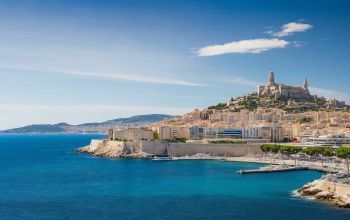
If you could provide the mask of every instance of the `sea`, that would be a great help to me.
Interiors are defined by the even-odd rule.
[[[350,219],[350,211],[334,207],[327,203],[301,198],[294,195],[293,191],[299,188],[308,182],[320,178],[322,174],[314,171],[304,171],[280,173],[239,175],[236,170],[259,168],[262,164],[257,164],[204,160],[200,161],[154,161],[146,159],[111,159],[91,156],[87,154],[75,153],[74,149],[88,144],[91,139],[105,138],[102,134],[26,135],[0,135],[0,219],[105,219],[251,219],[287,219]]]

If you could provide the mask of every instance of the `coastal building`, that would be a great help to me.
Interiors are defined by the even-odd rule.
[[[247,138],[258,139],[263,138],[262,135],[262,127],[264,126],[254,126],[252,127],[244,127],[242,130],[242,136],[245,140]]]
[[[259,140],[266,140],[274,142],[281,142],[284,137],[282,130],[282,126],[278,125],[262,125],[250,126],[239,128],[218,128],[194,125],[190,127],[190,140],[213,139],[235,139],[254,140],[252,139]]]
[[[161,126],[159,127],[158,127],[156,132],[159,134],[159,139],[162,140],[167,139],[171,139],[172,136],[172,132],[170,126]]]
[[[275,83],[275,76],[273,72],[274,71],[270,71],[268,77],[268,81],[266,85],[259,85],[258,88],[257,92],[259,96],[276,96],[274,97],[279,98],[283,97],[288,99],[305,100],[312,98],[309,91],[308,87],[308,83],[307,79],[304,80],[304,84],[300,87],[281,84],[279,84]]]
[[[111,140],[125,140],[129,141],[138,142],[141,140],[148,140],[152,139],[153,133],[153,131],[147,128],[135,128],[119,129],[115,129],[111,128],[113,129],[108,129],[108,139]]]
[[[346,105],[345,101],[340,101],[336,99],[331,99],[327,101],[327,107],[330,108],[342,108],[346,107]]]
[[[350,134],[348,133],[338,133],[323,135],[318,135],[318,132],[314,132],[314,134],[313,136],[308,138],[305,143],[307,144],[320,145],[336,145],[340,146],[344,144],[350,144]]]
[[[190,127],[190,139],[194,140],[198,140],[202,139],[206,137],[206,128],[204,127],[199,126],[195,125]],[[216,137],[216,132],[215,135]]]
[[[242,139],[242,129],[218,129],[217,136],[218,139]]]
[[[206,127],[198,126],[197,126],[194,126],[190,127],[190,137],[192,140],[209,139],[242,139],[242,129],[221,128]]]
[[[182,138],[189,139],[190,137],[190,130],[188,127],[184,126],[158,126],[160,127],[156,127],[155,130],[159,135],[159,139],[162,140],[170,140],[176,138]]]
[[[259,125],[255,126],[250,126],[242,128],[242,138],[245,139],[267,139],[271,141],[272,142],[281,142],[284,138],[282,126],[278,125]]]

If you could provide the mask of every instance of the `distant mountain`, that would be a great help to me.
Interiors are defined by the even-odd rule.
[[[112,123],[110,124],[121,123],[141,123],[139,122],[146,123],[152,123],[166,119],[172,118],[173,117],[169,115],[159,114],[150,114],[148,115],[140,115],[134,116],[127,118],[122,118],[106,121],[106,123]]]
[[[30,125],[18,128],[10,129],[2,131],[0,132],[3,133],[60,133],[65,131],[65,129],[58,124],[33,124],[35,125]]]
[[[99,122],[87,123],[76,125],[71,125],[63,122],[56,124],[38,124],[30,125],[18,128],[11,129],[0,131],[0,133],[69,133],[102,132],[106,132],[108,128],[113,127],[143,126],[159,121],[166,119],[172,118],[174,116],[162,114],[149,114],[147,115],[138,115],[127,118],[121,118],[110,120],[103,122]]]

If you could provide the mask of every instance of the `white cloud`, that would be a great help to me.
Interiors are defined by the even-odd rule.
[[[335,90],[325,89],[314,87],[309,87],[310,92],[319,96],[323,96],[326,98],[330,99],[334,99],[334,98],[341,101],[345,101],[346,103],[350,103],[350,95],[344,92],[337,91]]]
[[[194,82],[183,80],[177,79],[165,78],[153,76],[142,75],[126,74],[113,73],[103,72],[87,72],[83,71],[61,70],[56,70],[36,68],[20,68],[14,67],[16,68],[0,66],[0,69],[13,70],[27,71],[34,72],[43,72],[57,74],[71,75],[85,77],[95,77],[107,79],[112,80],[116,80],[140,82],[146,83],[163,84],[171,85],[190,86],[210,86],[208,85],[202,84]]]
[[[273,36],[278,37],[282,37],[286,36],[291,35],[297,32],[304,32],[313,27],[312,25],[304,23],[292,22],[291,23],[285,24],[282,26],[281,31],[274,33],[270,31],[268,33],[272,35]]]
[[[225,54],[232,53],[259,53],[276,48],[283,48],[289,44],[287,41],[275,38],[269,39],[259,38],[261,39],[253,39],[237,41],[232,42],[225,44],[219,45],[215,45],[207,46],[199,49],[194,53],[198,56],[212,56]]]

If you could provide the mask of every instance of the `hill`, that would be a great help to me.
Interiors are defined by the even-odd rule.
[[[84,133],[89,132],[87,133],[98,132],[106,132],[108,128],[113,127],[143,126],[159,121],[173,117],[171,115],[159,114],[149,114],[147,115],[138,115],[127,118],[119,118],[101,122],[85,123],[77,125],[71,125],[63,122],[56,124],[35,124],[17,128],[0,131],[0,133]]]
[[[208,109],[222,110],[231,111],[239,111],[244,109],[249,110],[254,110],[258,108],[277,108],[285,110],[286,112],[293,113],[303,112],[312,110],[315,111],[328,111],[336,109],[339,110],[345,110],[349,109],[349,106],[340,102],[336,100],[327,100],[322,97],[318,98],[318,97],[307,99],[303,99],[299,100],[283,98],[284,97],[278,98],[278,99],[272,96],[258,96],[255,92],[245,96],[233,97],[226,103],[219,103],[216,105],[209,106]]]

